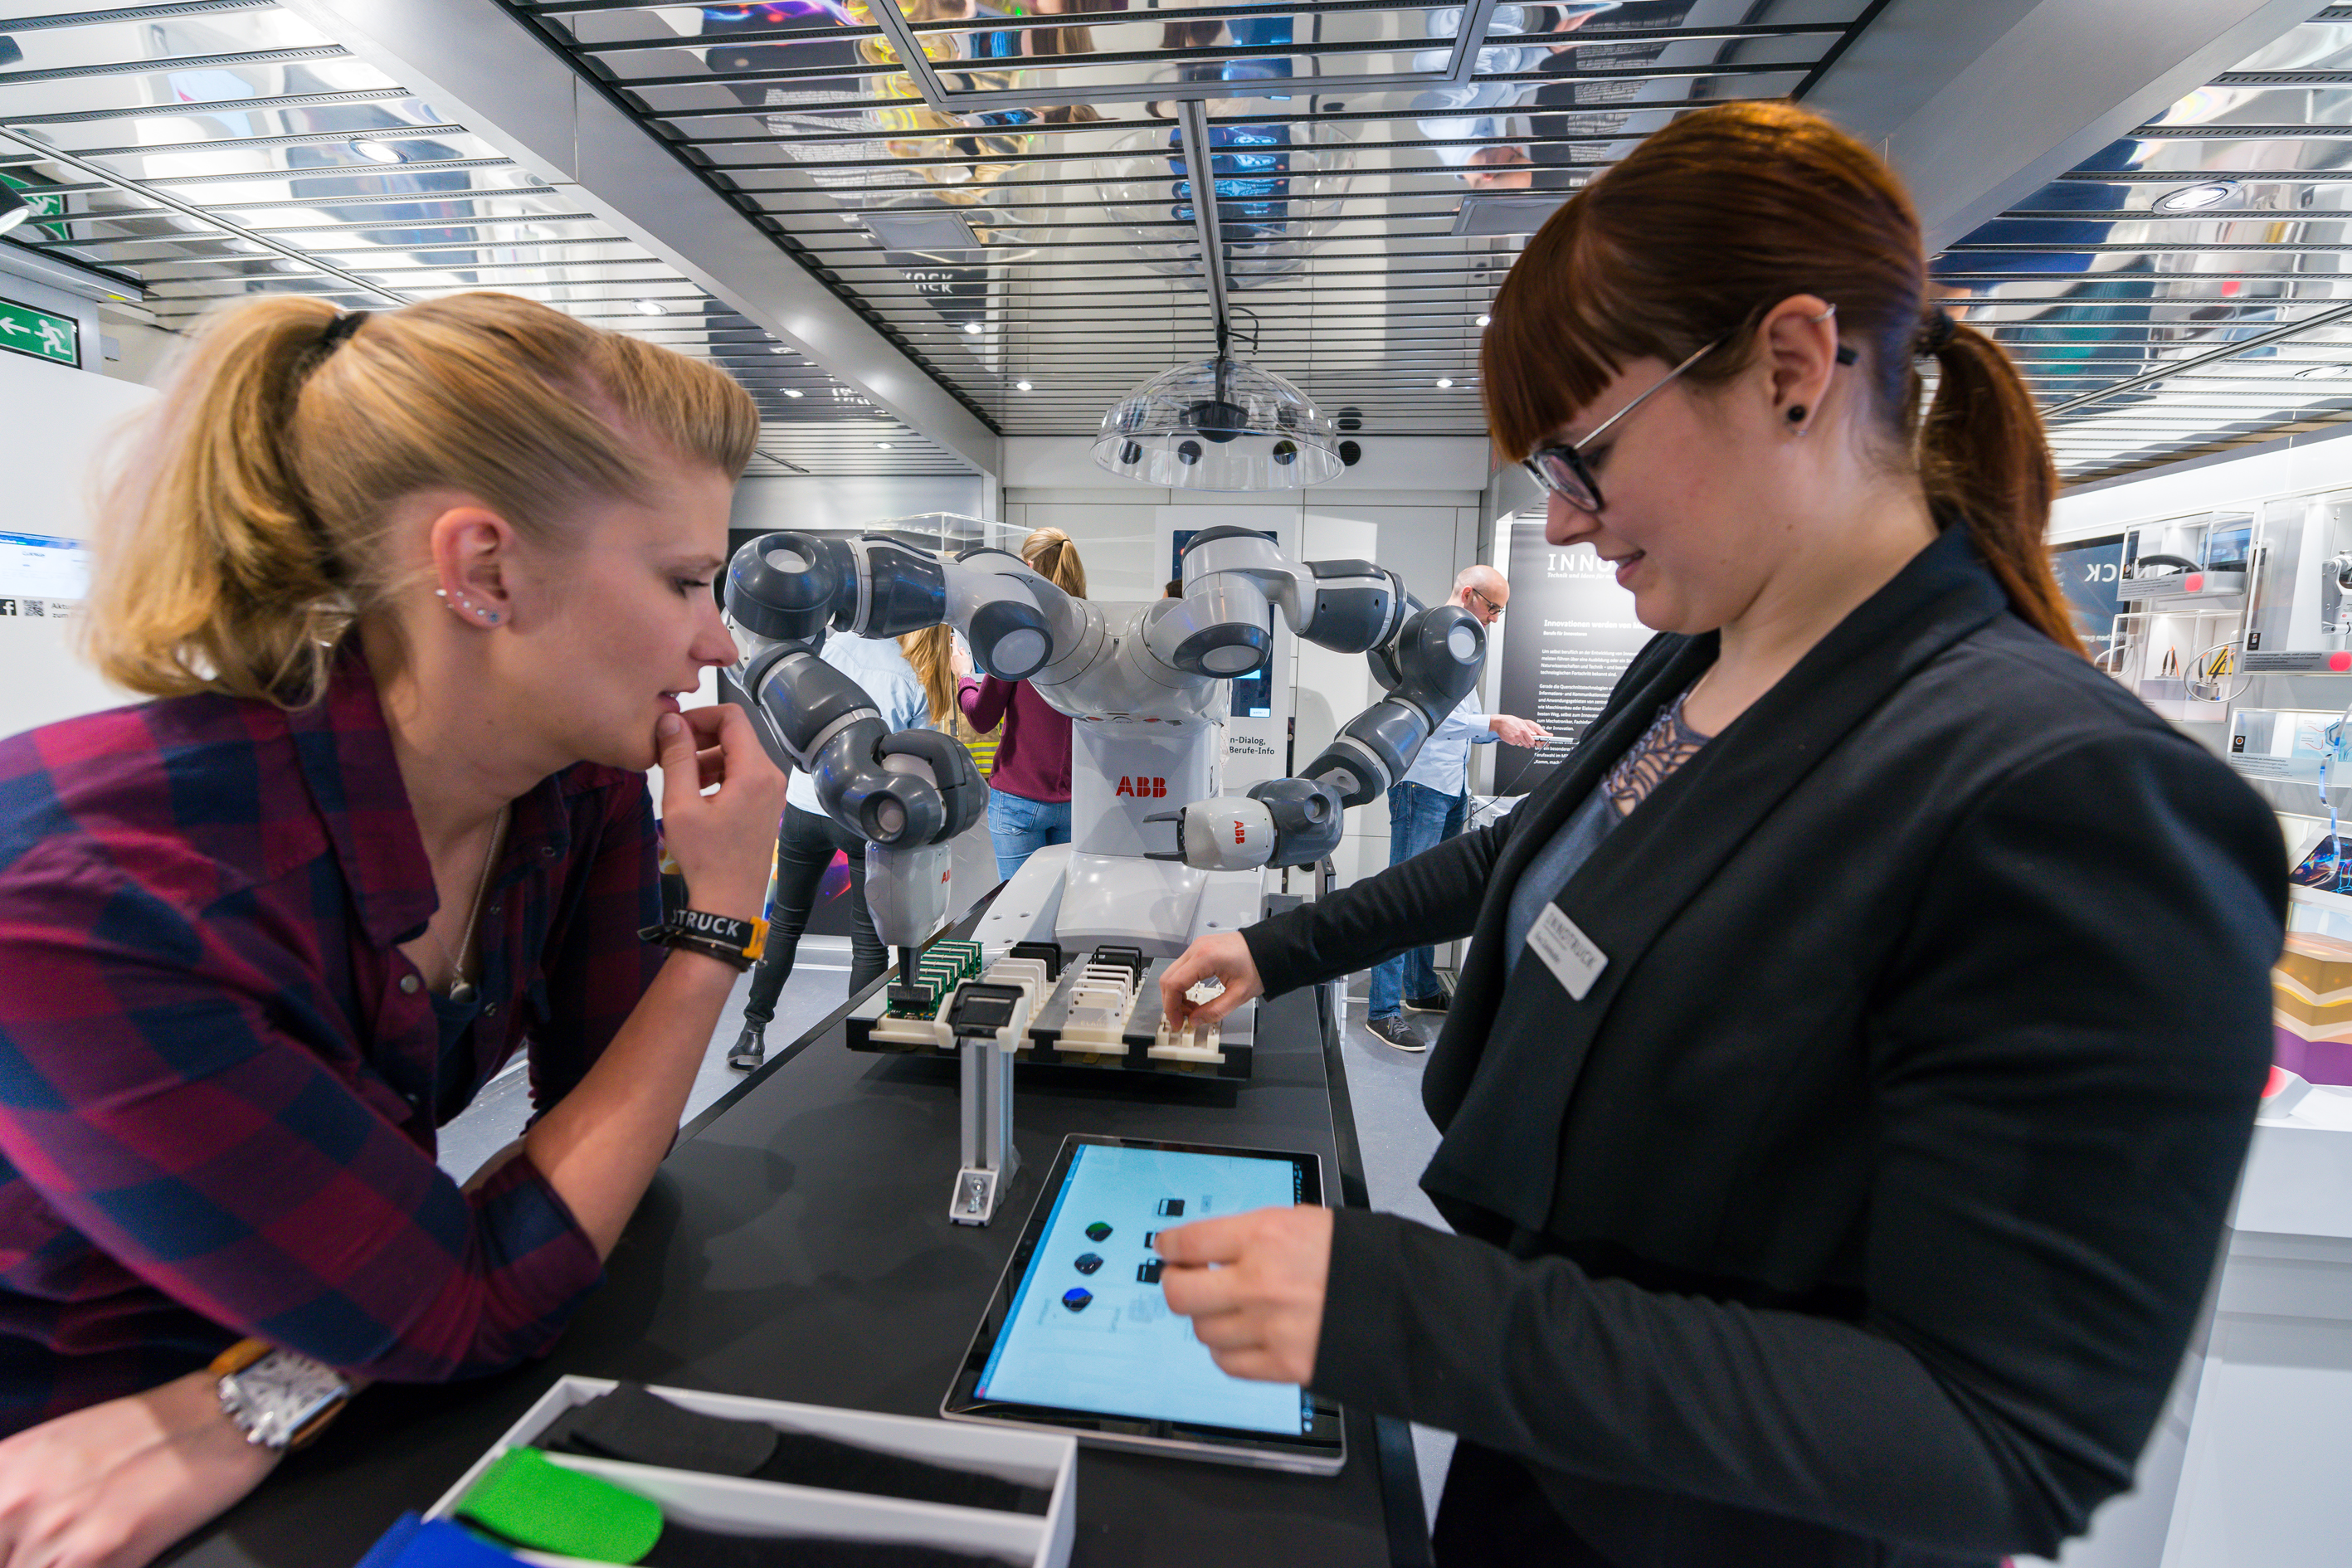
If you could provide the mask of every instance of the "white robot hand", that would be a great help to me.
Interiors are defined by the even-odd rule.
[[[1306,778],[1264,780],[1242,796],[1218,797],[1189,804],[1180,811],[1155,815],[1147,820],[1177,822],[1181,851],[1150,855],[1151,858],[1179,860],[1199,869],[1229,870],[1313,865],[1339,847],[1345,816],[1338,791],[1330,784]]]

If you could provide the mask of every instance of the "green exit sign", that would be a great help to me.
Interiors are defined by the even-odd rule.
[[[81,364],[79,342],[79,323],[74,318],[58,315],[0,298],[0,348],[77,368]]]

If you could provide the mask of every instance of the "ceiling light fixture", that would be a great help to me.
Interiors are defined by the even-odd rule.
[[[1440,389],[1450,389],[1454,384],[1454,379],[1448,376],[1441,376],[1435,379],[1435,386]]]
[[[1471,193],[1463,195],[1450,232],[1455,237],[1529,235],[1541,227],[1571,192],[1540,192]]]
[[[1480,314],[1475,319],[1475,325],[1481,329],[1488,327],[1491,322],[1491,316],[1486,314]]]
[[[769,349],[769,353],[780,355],[787,354],[791,352],[788,348],[782,346],[775,346]]]
[[[646,316],[661,316],[668,313],[666,306],[657,300],[650,299],[640,299],[634,301],[634,308],[636,313]]]
[[[1027,380],[1020,380],[1015,383],[1016,390],[1025,393],[1034,390],[1033,383]]]
[[[966,334],[978,335],[982,331],[982,324],[977,321],[968,321],[963,324],[962,330]]]
[[[804,392],[799,389],[790,388],[783,388],[782,391],[784,395],[790,398],[798,399],[805,395]]]
[[[894,450],[893,443],[886,441],[877,441],[874,444],[877,449],[886,450]]]
[[[2294,379],[2318,380],[2333,380],[2352,379],[2352,363],[2327,363],[2309,365],[2293,373]]]
[[[2168,211],[2191,211],[2207,209],[2221,205],[2237,193],[2236,183],[2224,181],[2198,184],[2167,194],[2157,200],[2154,205],[2158,209]]]
[[[384,142],[367,139],[354,139],[348,144],[353,153],[365,160],[381,164],[394,164],[404,162],[404,154],[395,148]]]
[[[24,223],[32,214],[32,207],[14,188],[5,184],[0,184],[0,234],[5,234]]]
[[[961,252],[984,249],[961,213],[917,210],[903,212],[870,212],[856,215],[878,243],[891,250],[913,252],[952,251]]]
[[[1221,353],[1214,358],[1173,369],[1152,379],[1105,413],[1094,447],[1095,462],[1108,471],[1153,486],[1216,491],[1255,491],[1298,489],[1334,479],[1342,469],[1332,424],[1291,382]]]

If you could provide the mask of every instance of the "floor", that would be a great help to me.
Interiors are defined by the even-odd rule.
[[[1373,1037],[1363,1026],[1360,998],[1349,1000],[1341,1040],[1371,1205],[1443,1228],[1444,1223],[1416,1183],[1438,1140],[1420,1103],[1420,1076],[1427,1056],[1403,1053]],[[460,1181],[520,1134],[530,1107],[520,1058],[441,1132],[439,1163]],[[850,953],[846,938],[805,937],[766,1035],[772,1047],[790,1043],[838,1007],[846,994]],[[725,1060],[740,1029],[749,979],[739,980],[710,1043],[681,1121],[690,1121],[741,1079]],[[1433,1515],[1454,1439],[1450,1434],[1416,1426],[1413,1433],[1426,1503]],[[1407,1016],[1425,1037],[1433,1037],[1438,1019]]]

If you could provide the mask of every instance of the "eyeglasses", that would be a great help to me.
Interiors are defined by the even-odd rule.
[[[1504,613],[1504,605],[1497,603],[1475,587],[1469,587],[1466,592],[1484,605],[1489,613],[1487,618],[1490,622],[1501,618]]]
[[[1580,449],[1591,446],[1616,424],[1727,340],[1721,337],[1709,342],[1670,370],[1666,375],[1588,434],[1580,443],[1560,442],[1537,447],[1521,464],[1547,490],[1563,497],[1573,508],[1597,515],[1604,506],[1599,485]]]
[[[1587,435],[1580,443],[1559,442],[1537,447],[1521,464],[1548,491],[1560,495],[1574,508],[1596,515],[1603,509],[1601,491],[1582,451],[1642,404],[1727,340],[1728,333],[1704,345],[1669,371],[1665,376]],[[1847,367],[1857,362],[1854,349],[1841,343],[1835,352],[1836,363]],[[1828,320],[1836,313],[1833,306],[1815,321]]]

